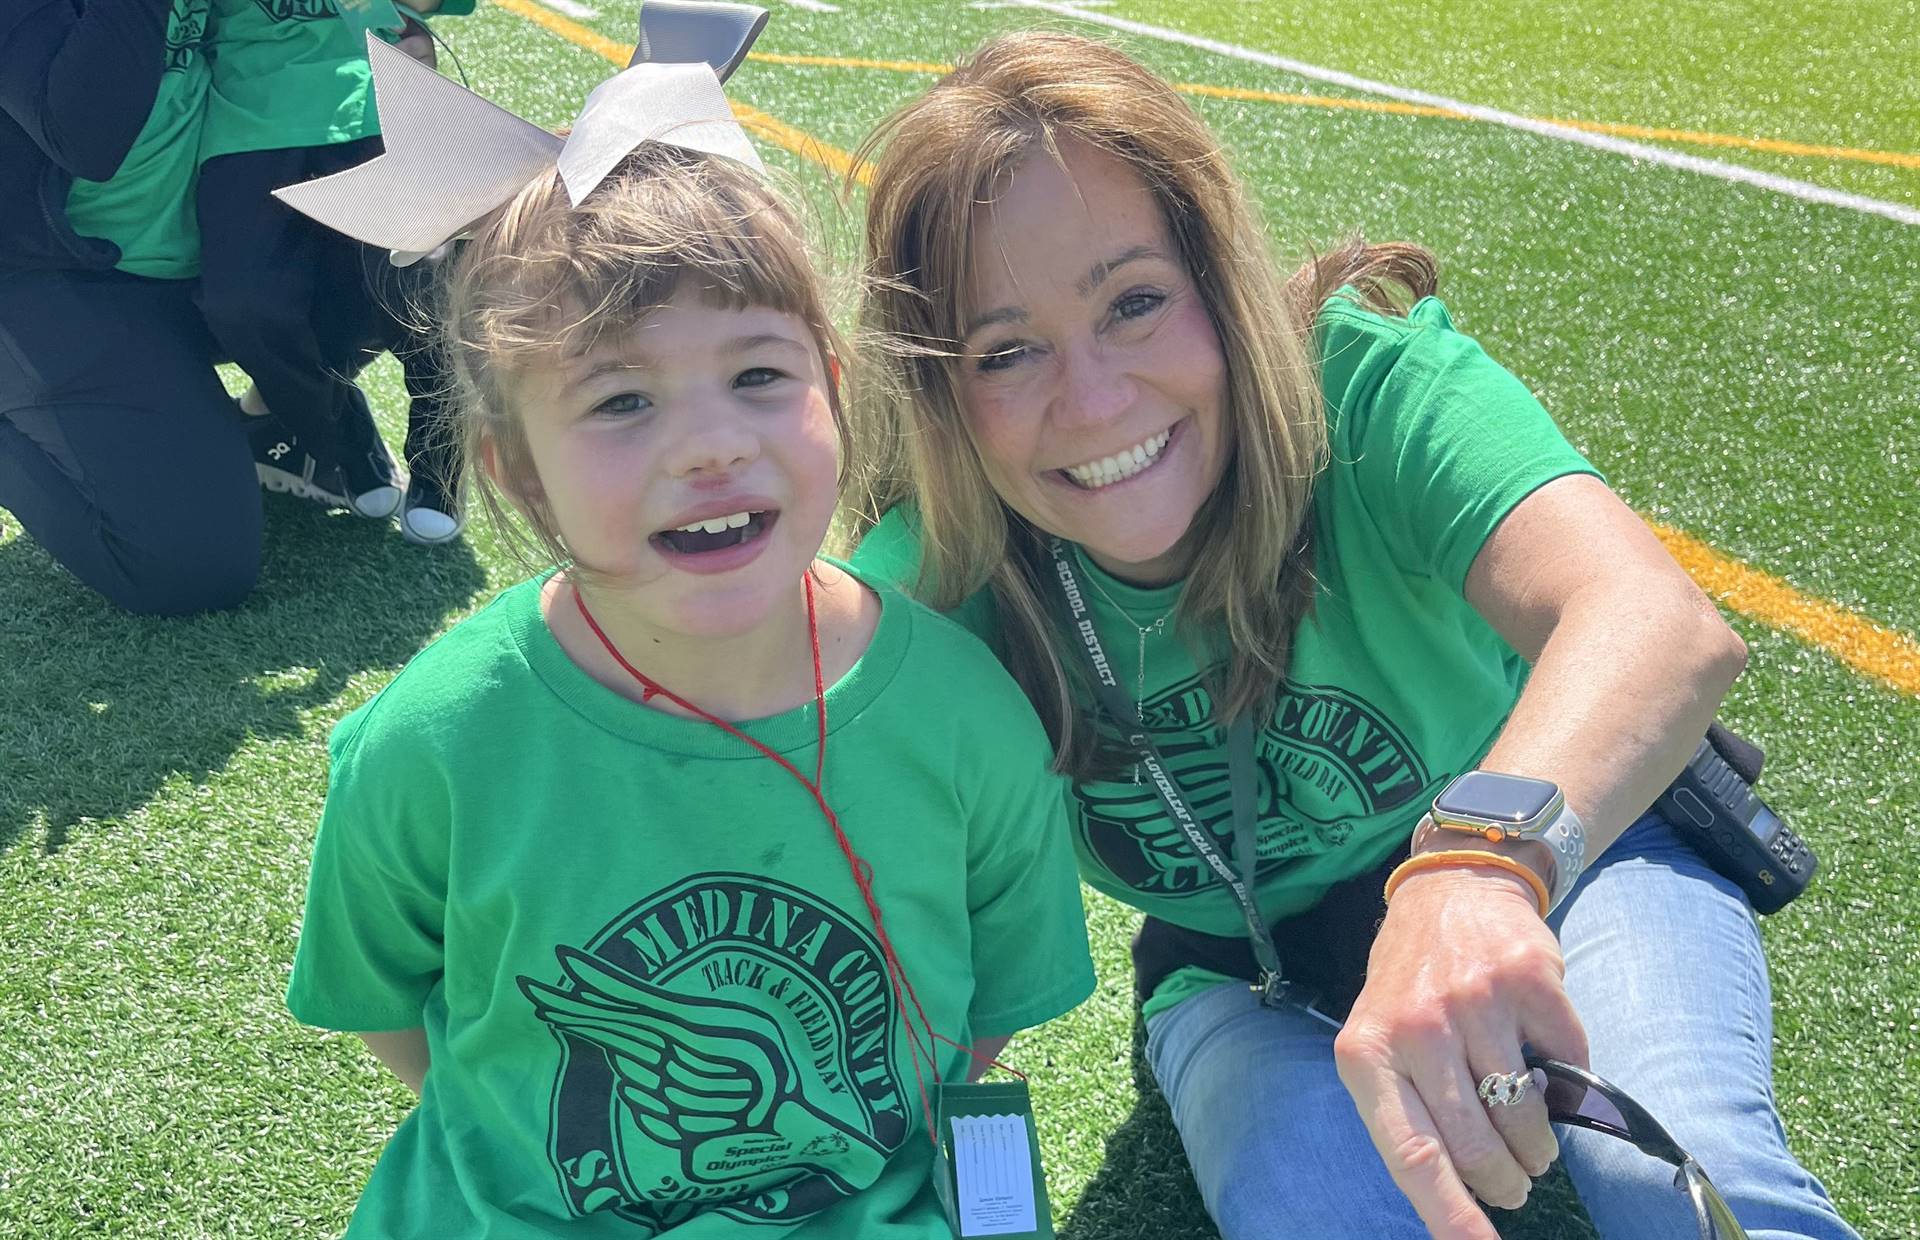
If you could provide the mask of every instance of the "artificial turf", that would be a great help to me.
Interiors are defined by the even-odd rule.
[[[447,549],[409,548],[393,530],[268,496],[268,555],[259,592],[234,614],[158,622],[117,615],[64,574],[7,518],[0,548],[0,1074],[0,1235],[292,1235],[336,1232],[408,1096],[349,1039],[301,1029],[281,1009],[332,722],[372,693],[421,645],[518,575],[484,527]],[[1198,98],[1268,210],[1277,244],[1290,255],[1357,229],[1434,248],[1457,320],[1532,386],[1630,503],[1800,587],[1912,634],[1920,631],[1915,483],[1920,453],[1920,229],[1462,121]],[[1777,1089],[1792,1145],[1865,1237],[1920,1235],[1920,995],[1914,964],[1920,701],[1738,615],[1753,658],[1724,715],[1768,748],[1767,797],[1822,852],[1824,875],[1809,897],[1763,923],[1774,971]],[[1917,131],[1912,23],[1896,30],[1901,3],[1855,6],[1844,23],[1819,25],[1805,1],[1730,25],[1730,6],[1698,0],[1664,8],[1668,25],[1591,8],[1588,23],[1493,5],[1417,4],[1247,6],[1130,0],[1105,10],[1513,110],[1897,149]],[[1033,1065],[1053,1200],[1069,1240],[1198,1240],[1209,1235],[1169,1121],[1139,1059],[1124,952],[1132,914],[1088,896],[1102,988],[1092,1002],[1015,1047]],[[762,51],[948,61],[992,30],[1063,19],[922,1],[815,14],[777,6]],[[563,123],[607,60],[486,5],[474,18],[439,22],[480,91],[543,124]],[[756,62],[734,80],[737,97],[844,149],[930,75]],[[1127,41],[1174,80],[1325,95],[1352,94],[1190,48]],[[1917,176],[1719,151],[1715,156],[1913,203]],[[1589,1235],[1559,1184],[1502,1230],[1531,1240]],[[383,362],[367,381],[392,442],[404,417],[396,370]],[[823,204],[827,175],[789,153],[768,150],[774,164]],[[626,0],[586,23],[612,39],[630,38],[635,6]],[[852,216],[820,210],[843,244]]]

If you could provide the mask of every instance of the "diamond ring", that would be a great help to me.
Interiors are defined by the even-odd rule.
[[[1490,1074],[1480,1081],[1477,1092],[1479,1099],[1488,1107],[1512,1106],[1520,1102],[1527,1094],[1533,1083],[1532,1072],[1523,1069],[1522,1071]]]

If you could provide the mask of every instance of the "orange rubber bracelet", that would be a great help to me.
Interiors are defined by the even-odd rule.
[[[1411,856],[1393,871],[1385,884],[1384,899],[1389,902],[1406,879],[1424,870],[1452,867],[1488,866],[1512,873],[1526,881],[1537,897],[1539,914],[1545,919],[1551,904],[1550,894],[1542,877],[1525,864],[1502,854],[1481,850],[1464,849],[1428,852]]]

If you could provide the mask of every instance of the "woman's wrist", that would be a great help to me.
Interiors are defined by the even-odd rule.
[[[1394,870],[1384,892],[1389,905],[1409,888],[1425,890],[1454,886],[1480,894],[1503,886],[1523,900],[1528,907],[1544,917],[1548,902],[1548,889],[1528,867],[1482,850],[1464,850],[1428,853],[1410,859]]]
[[[1434,829],[1430,820],[1423,820],[1421,829],[1416,831],[1409,857],[1394,870],[1385,884],[1384,897],[1390,903],[1398,891],[1407,884],[1441,872],[1473,876],[1471,882],[1481,883],[1485,876],[1496,876],[1521,889],[1543,919],[1552,908],[1552,870],[1543,875],[1532,861],[1513,854],[1518,850],[1502,844],[1518,844],[1522,841],[1491,842],[1469,833]]]
[[[1430,816],[1423,816],[1412,835],[1410,846],[1410,856],[1443,851],[1474,851],[1490,853],[1519,863],[1533,872],[1549,892],[1554,891],[1557,874],[1557,862],[1551,847],[1539,840],[1510,837],[1497,842],[1487,840],[1483,835],[1445,829],[1435,824]]]

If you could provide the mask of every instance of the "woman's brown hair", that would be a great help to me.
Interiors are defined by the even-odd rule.
[[[857,527],[863,530],[903,502],[916,505],[923,556],[917,594],[944,610],[986,587],[996,606],[1002,657],[1047,726],[1060,768],[1087,779],[1107,763],[1072,689],[1080,667],[1060,654],[1044,597],[1045,538],[1000,500],[985,476],[960,403],[958,372],[975,214],[1027,158],[1058,158],[1063,141],[1082,142],[1123,161],[1149,188],[1221,342],[1227,365],[1228,456],[1221,479],[1181,540],[1190,554],[1176,624],[1196,653],[1227,660],[1214,691],[1219,722],[1268,707],[1287,666],[1294,631],[1313,603],[1310,489],[1327,455],[1327,428],[1311,331],[1318,308],[1347,284],[1382,311],[1434,291],[1432,256],[1413,245],[1368,246],[1356,239],[1281,281],[1262,222],[1213,135],[1172,86],[1113,46],[1066,33],[1035,31],[993,38],[924,95],[883,122],[861,149],[874,163],[866,231],[866,284],[860,328],[870,366],[853,409]]]

